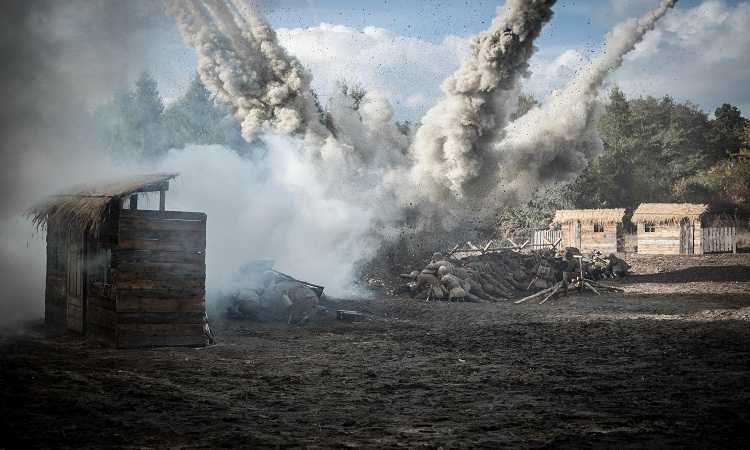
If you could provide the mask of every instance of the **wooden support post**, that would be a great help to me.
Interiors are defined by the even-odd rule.
[[[131,194],[130,197],[129,209],[132,210],[137,210],[138,208],[138,198],[137,194]]]
[[[160,198],[159,211],[164,212],[166,208],[165,209],[166,203],[166,194],[165,190],[161,190],[159,191],[160,195]]]

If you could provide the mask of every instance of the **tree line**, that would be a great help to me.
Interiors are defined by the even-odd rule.
[[[717,108],[712,118],[692,102],[678,102],[668,96],[627,98],[619,88],[613,88],[599,125],[604,151],[584,166],[578,177],[570,181],[541,187],[528,202],[511,208],[501,208],[498,212],[498,221],[502,229],[512,234],[520,230],[546,227],[556,209],[634,207],[643,202],[704,202],[724,205],[746,215],[750,208],[750,123],[735,106],[726,103]],[[239,126],[227,107],[218,104],[196,75],[183,95],[166,107],[159,92],[157,82],[147,73],[143,73],[131,89],[115,93],[112,100],[95,111],[96,135],[100,146],[119,159],[159,159],[171,148],[182,148],[188,144],[220,144],[247,156],[262,146],[249,144],[242,139]],[[366,91],[360,86],[350,86],[342,82],[340,88],[356,102],[363,99]],[[515,119],[539,103],[532,96],[522,95]],[[406,122],[398,124],[405,134],[411,134],[418,125]],[[335,130],[323,107],[318,104],[323,122],[331,129]]]
[[[514,234],[524,230],[547,227],[556,209],[613,208],[634,208],[645,202],[677,202],[710,203],[725,214],[746,219],[750,213],[750,123],[736,106],[726,103],[716,108],[713,118],[691,102],[678,102],[668,96],[627,98],[619,88],[613,88],[598,127],[604,148],[602,153],[588,162],[578,177],[573,180],[541,188],[526,204],[500,211],[498,225],[507,233]],[[528,109],[537,103],[526,95],[521,105]]]

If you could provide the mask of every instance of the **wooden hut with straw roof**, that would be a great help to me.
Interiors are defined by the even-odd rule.
[[[204,213],[167,211],[165,207],[169,182],[178,174],[169,173],[137,176],[101,185],[81,185],[64,194],[52,196],[28,212],[35,225],[47,229],[47,262],[45,304],[45,323],[51,331],[70,331],[87,335],[120,348],[169,345],[205,345],[205,265],[206,217]],[[139,209],[139,205],[159,193],[158,210]]]
[[[625,213],[625,209],[581,209],[577,210],[556,210],[552,225],[561,227],[561,247],[576,247],[583,253],[590,253],[597,250],[605,254],[613,253],[618,251],[618,242],[622,237],[622,223]]]
[[[683,255],[703,254],[702,235],[702,217],[708,210],[708,206],[703,204],[675,203],[642,203],[634,212],[632,220],[637,226],[638,254]]]

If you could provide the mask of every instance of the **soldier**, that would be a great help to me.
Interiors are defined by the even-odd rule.
[[[619,258],[612,252],[609,256],[609,263],[607,268],[614,276],[618,277],[622,277],[626,276],[628,271],[630,267],[625,261]]]

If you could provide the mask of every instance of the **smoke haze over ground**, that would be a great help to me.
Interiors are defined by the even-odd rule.
[[[146,41],[143,36],[154,24],[154,14],[160,4],[150,1],[121,2],[29,0],[0,2],[0,87],[4,104],[0,111],[0,244],[0,281],[3,286],[3,297],[0,303],[0,325],[39,315],[43,311],[45,246],[42,232],[37,234],[22,216],[23,211],[43,196],[84,179],[122,172],[111,164],[107,155],[97,148],[92,148],[90,103],[110,96],[114,88],[131,80],[139,70]]]
[[[196,49],[200,78],[222,103],[230,105],[247,141],[257,150],[254,158],[242,157],[225,147],[189,145],[184,149],[172,149],[156,163],[118,162],[93,144],[91,107],[132,81],[142,66],[149,34],[164,16],[161,3],[153,2],[38,1],[4,2],[0,8],[1,57],[7,70],[0,71],[0,80],[6,104],[1,117],[0,181],[4,195],[0,202],[0,275],[6,291],[0,307],[1,324],[41,314],[44,294],[44,240],[20,214],[44,196],[83,181],[117,175],[157,171],[182,172],[167,196],[167,209],[203,211],[208,214],[207,271],[209,289],[226,289],[239,265],[254,259],[275,259],[278,269],[326,286],[330,294],[345,295],[356,277],[357,264],[376,254],[380,245],[406,233],[416,233],[433,222],[450,229],[478,214],[477,207],[496,208],[497,179],[504,179],[502,199],[522,196],[561,173],[572,176],[596,150],[597,95],[605,78],[668,8],[669,1],[650,17],[618,26],[608,43],[608,51],[585,73],[534,111],[507,126],[534,51],[533,41],[552,16],[553,0],[508,1],[487,30],[476,37],[469,55],[456,73],[443,83],[444,99],[426,114],[418,131],[402,132],[393,121],[394,109],[386,95],[372,88],[359,98],[351,88],[337,87],[324,106],[314,104],[310,73],[279,45],[274,32],[248,1],[169,1],[169,12],[175,16],[186,43]]]

